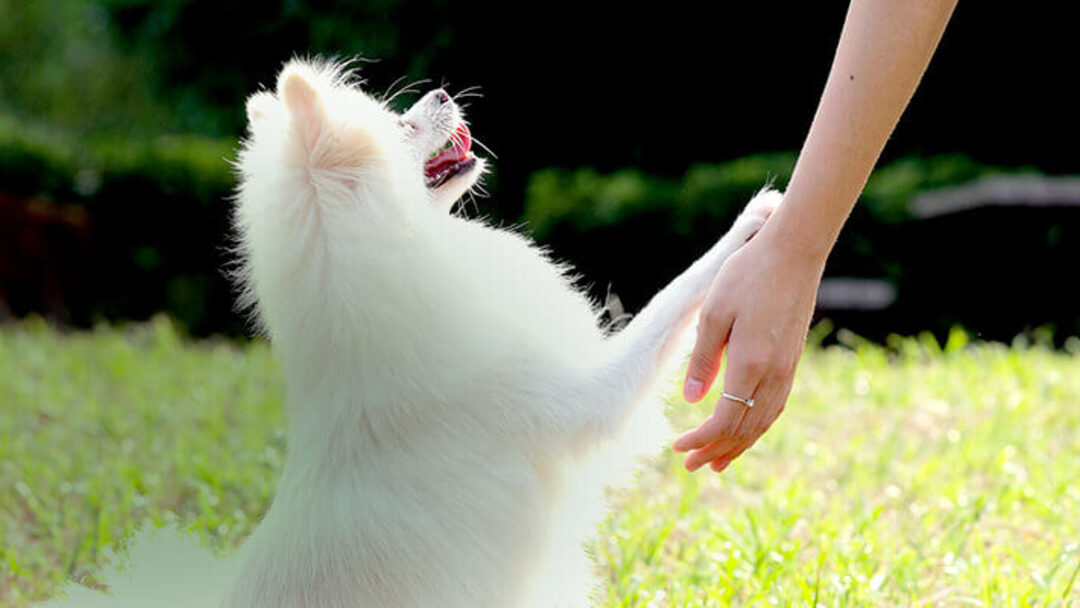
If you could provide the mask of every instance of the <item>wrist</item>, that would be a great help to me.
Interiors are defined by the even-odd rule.
[[[833,231],[819,225],[815,222],[802,220],[790,213],[785,213],[787,204],[786,199],[754,238],[761,241],[771,250],[784,257],[788,263],[803,269],[816,269],[817,273],[821,273],[836,240],[836,235]]]

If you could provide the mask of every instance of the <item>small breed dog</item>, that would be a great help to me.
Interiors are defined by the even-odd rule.
[[[594,578],[583,544],[602,512],[603,492],[638,455],[657,449],[667,432],[657,393],[686,348],[685,334],[723,261],[756,233],[780,200],[778,192],[762,191],[720,241],[659,293],[623,330],[612,335],[599,324],[601,311],[575,286],[566,266],[555,263],[524,236],[451,215],[449,208],[484,172],[484,160],[474,155],[461,111],[445,91],[431,91],[400,116],[363,92],[334,66],[293,60],[280,73],[275,92],[260,92],[247,101],[250,135],[241,154],[237,221],[244,261],[245,302],[256,309],[286,374],[289,452],[274,502],[260,525],[235,556],[219,562],[174,533],[161,532],[134,543],[131,569],[108,577],[113,597],[78,590],[63,605],[423,608],[566,608],[587,606]]]

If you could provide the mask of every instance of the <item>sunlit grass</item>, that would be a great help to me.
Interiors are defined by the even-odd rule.
[[[957,333],[943,352],[931,339],[896,340],[888,349],[849,340],[849,347],[808,350],[786,412],[762,441],[723,474],[685,474],[678,455],[667,453],[646,469],[636,489],[619,493],[613,514],[593,545],[610,583],[601,606],[847,605],[1080,605],[1080,357],[1039,347],[969,344]],[[161,322],[137,327],[65,335],[36,322],[0,329],[0,598],[0,605],[23,606],[49,595],[66,577],[80,578],[124,532],[147,521],[182,520],[215,547],[229,548],[250,531],[268,504],[284,454],[281,382],[266,344],[239,347],[225,342],[186,343]],[[698,424],[710,408],[674,402],[670,407],[677,428]]]

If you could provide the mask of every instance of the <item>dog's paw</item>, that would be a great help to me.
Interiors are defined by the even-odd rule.
[[[758,193],[747,205],[737,219],[732,231],[739,235],[741,241],[748,241],[757,233],[780,204],[783,199],[783,194],[778,191],[765,188]]]

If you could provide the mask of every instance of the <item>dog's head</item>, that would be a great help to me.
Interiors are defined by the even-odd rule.
[[[241,307],[259,311],[260,321],[281,331],[307,316],[312,306],[325,306],[334,299],[326,295],[353,281],[364,281],[366,286],[394,283],[404,263],[401,256],[414,251],[416,227],[441,222],[455,200],[473,185],[483,172],[483,160],[472,155],[470,135],[458,106],[441,90],[427,94],[402,116],[392,110],[384,102],[361,91],[356,80],[339,65],[294,60],[283,68],[274,90],[257,93],[247,100],[249,133],[239,157],[240,180],[235,217],[239,258],[233,274],[239,287]]]
[[[429,92],[403,114],[397,114],[384,103],[363,92],[353,78],[338,65],[294,60],[287,64],[278,77],[276,91],[255,93],[247,102],[250,139],[240,167],[248,181],[263,168],[278,170],[283,166],[305,177],[307,184],[330,201],[401,205],[425,205],[444,211],[475,184],[484,171],[485,163],[471,152],[471,135],[458,104],[442,89]],[[258,153],[277,154],[277,162],[259,163]]]
[[[457,103],[443,89],[436,89],[426,94],[401,116],[398,122],[415,162],[421,163],[425,184],[434,199],[438,207],[447,209],[475,184],[484,171],[485,163],[471,152],[472,140],[471,133]]]

